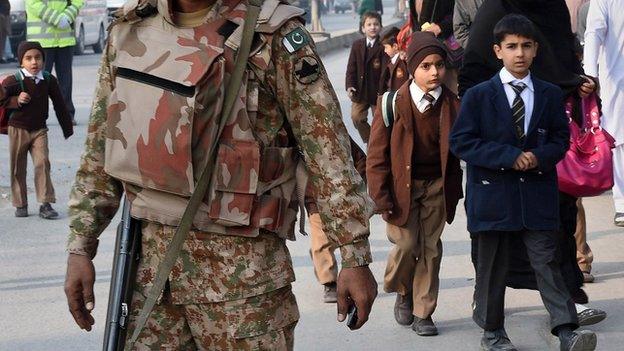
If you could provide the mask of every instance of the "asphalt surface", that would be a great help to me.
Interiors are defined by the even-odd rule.
[[[74,137],[64,141],[58,123],[53,117],[49,120],[52,175],[58,199],[55,207],[61,214],[61,218],[53,221],[42,220],[36,216],[38,210],[32,186],[32,167],[29,166],[29,200],[31,204],[29,218],[14,218],[12,207],[0,198],[0,325],[0,350],[97,350],[101,348],[110,278],[114,233],[112,226],[102,234],[98,255],[94,261],[97,273],[95,318],[96,326],[91,333],[82,332],[75,326],[66,306],[63,289],[66,255],[64,248],[67,234],[67,198],[85,138],[87,120],[96,78],[99,54],[75,57],[74,84],[74,100],[76,105],[78,125]],[[457,219],[443,233],[444,248],[438,309],[433,317],[440,330],[440,336],[424,338],[418,336],[408,328],[396,325],[393,318],[394,295],[385,293],[381,284],[369,323],[360,331],[352,332],[336,321],[335,305],[322,303],[322,287],[316,282],[309,254],[309,237],[298,236],[297,241],[289,243],[297,278],[294,287],[301,313],[301,319],[296,330],[295,350],[478,350],[480,331],[470,319],[474,276],[469,254],[470,249],[463,206],[460,202]],[[624,341],[624,229],[612,226],[613,207],[608,195],[585,200],[590,244],[595,255],[594,272],[596,282],[585,287],[593,305],[610,313],[608,319],[592,328],[598,333],[598,350],[622,350]],[[537,292],[507,289],[507,331],[519,350],[558,350],[558,341],[549,334],[548,318]],[[323,60],[339,97],[344,117],[349,115],[350,104],[344,89],[344,75],[348,53],[346,49],[327,54]],[[382,282],[386,258],[391,246],[385,236],[385,223],[376,215],[371,221],[371,245],[375,262],[371,266],[377,281]],[[8,138],[0,135],[0,196],[8,184]],[[357,133],[347,116],[344,121],[350,133],[357,139]],[[13,71],[13,67],[1,65],[0,74]]]

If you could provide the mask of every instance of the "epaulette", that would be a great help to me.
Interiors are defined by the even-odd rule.
[[[288,20],[302,16],[305,12],[304,10],[298,7],[289,5],[288,2],[281,0],[264,0],[260,13],[258,17],[255,33],[270,35],[278,31]],[[239,26],[231,33],[226,41],[226,45],[234,50],[237,50],[242,38],[243,29],[242,18],[236,17],[238,18],[229,18],[229,20]]]
[[[132,24],[140,21],[157,13],[157,9],[156,0],[127,0],[123,6],[116,10],[113,14],[114,18],[109,26],[109,30],[115,25],[123,22]]]

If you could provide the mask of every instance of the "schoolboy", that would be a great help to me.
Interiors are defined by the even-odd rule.
[[[370,132],[370,126],[368,122],[368,112],[370,108],[373,114],[379,91],[381,74],[382,70],[387,64],[387,59],[379,39],[379,34],[382,26],[381,15],[376,12],[365,12],[362,16],[360,25],[365,37],[354,41],[351,49],[346,72],[346,82],[345,86],[352,102],[351,113],[351,117],[354,124],[364,143],[368,143]]]
[[[573,332],[578,326],[576,309],[562,277],[556,257],[556,232],[559,226],[558,197],[556,163],[563,158],[568,146],[569,132],[564,110],[561,90],[556,86],[533,77],[529,69],[538,49],[534,26],[525,16],[510,14],[500,20],[494,28],[494,51],[505,67],[494,77],[468,90],[463,98],[459,117],[452,131],[450,141],[452,152],[467,162],[467,196],[465,204],[469,231],[476,235],[478,247],[473,319],[484,331],[481,343],[482,350],[515,350],[504,329],[504,301],[506,276],[509,264],[510,238],[517,235],[524,241],[543,302],[550,315],[551,332],[559,337],[561,350],[587,351],[596,348],[596,335],[591,331]]]
[[[405,82],[409,80],[409,72],[407,68],[407,64],[405,60],[401,58],[401,51],[397,39],[400,30],[395,27],[391,27],[383,36],[381,39],[381,43],[384,47],[384,51],[389,60],[382,73],[380,92],[382,93],[388,91],[397,91]]]
[[[394,245],[388,257],[384,280],[384,291],[397,293],[394,311],[396,321],[402,325],[412,325],[412,329],[420,336],[437,335],[438,331],[431,317],[436,307],[439,287],[439,273],[442,254],[441,235],[446,222],[452,222],[458,200],[462,197],[462,175],[458,159],[449,153],[448,138],[459,108],[459,99],[441,83],[444,79],[446,51],[432,33],[416,32],[412,36],[407,52],[407,65],[413,77],[396,92],[395,98],[388,97],[391,93],[384,94],[380,99],[373,122],[367,160],[367,176],[369,192],[376,205],[376,209],[387,223],[387,236]],[[382,102],[395,100],[395,105],[387,108],[395,113],[390,118],[383,108],[389,107]]]
[[[18,47],[18,56],[21,68],[15,75],[9,76],[3,81],[2,85],[6,92],[7,98],[4,103],[10,114],[8,125],[12,203],[16,208],[15,217],[28,217],[26,177],[27,157],[29,151],[34,162],[35,186],[38,202],[42,203],[39,210],[39,216],[45,219],[57,218],[58,214],[50,204],[55,202],[55,194],[50,175],[50,169],[47,128],[46,123],[48,116],[48,97],[52,100],[56,115],[62,129],[65,139],[69,138],[73,133],[72,121],[66,107],[56,78],[43,70],[44,64],[44,50],[38,42],[22,42]]]

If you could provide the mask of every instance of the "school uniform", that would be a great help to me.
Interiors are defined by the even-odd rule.
[[[511,250],[509,243],[511,236],[519,236],[524,241],[531,264],[535,272],[538,288],[545,306],[550,314],[553,333],[562,325],[578,326],[575,307],[563,279],[556,256],[557,248],[556,233],[559,228],[559,210],[556,165],[563,157],[568,148],[569,132],[564,111],[561,88],[528,75],[522,81],[515,78],[504,68],[490,80],[469,89],[463,97],[459,117],[451,133],[450,144],[452,152],[467,163],[467,184],[465,204],[469,231],[475,235],[478,246],[473,318],[478,325],[487,331],[504,327],[504,299],[506,278]],[[538,168],[524,172],[512,170],[514,162],[523,151],[532,151],[538,160]]]
[[[451,223],[454,217],[456,204],[462,196],[462,173],[458,159],[449,153],[448,137],[459,108],[459,99],[445,87],[441,87],[427,94],[433,97],[431,102],[415,84],[409,81],[396,92],[394,123],[391,128],[384,125],[380,103],[378,105],[373,122],[367,160],[367,175],[369,192],[379,212],[393,211],[383,216],[387,223],[387,236],[394,245],[388,257],[384,280],[384,291],[412,296],[413,302],[413,315],[421,319],[429,318],[436,308],[439,286],[439,272],[442,254],[441,235],[446,222]]]
[[[382,69],[387,66],[388,58],[384,51],[379,39],[360,38],[353,43],[347,66],[345,87],[348,88],[352,87],[356,89],[355,93],[351,99],[352,103],[351,117],[355,126],[364,142],[368,143],[370,131],[370,126],[367,120],[369,108],[374,114],[374,109],[379,91]]]
[[[401,59],[397,53],[394,57],[390,58],[390,60],[385,68],[382,73],[381,80],[381,84],[380,91],[381,93],[389,91],[397,91],[403,84],[409,80],[410,74],[405,60]]]

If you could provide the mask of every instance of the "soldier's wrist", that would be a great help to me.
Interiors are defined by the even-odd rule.
[[[85,256],[93,260],[97,252],[97,248],[99,243],[98,239],[83,236],[72,233],[68,242],[67,247],[67,253]]]
[[[370,245],[367,239],[359,240],[355,242],[344,245],[340,247],[342,260],[341,264],[342,268],[351,268],[365,266],[372,263],[372,257],[370,249]]]

